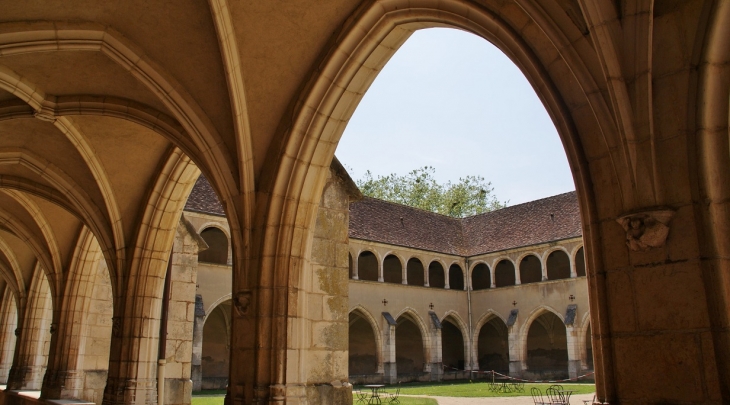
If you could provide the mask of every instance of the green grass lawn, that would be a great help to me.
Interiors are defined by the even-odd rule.
[[[196,392],[192,398],[192,405],[221,405],[223,404],[225,392],[221,393],[217,392]],[[437,405],[437,401],[429,398],[414,398],[400,397],[400,401],[402,405]],[[352,403],[356,403],[354,399]]]
[[[193,396],[191,400],[191,405],[223,405],[225,395],[221,395],[217,396]]]
[[[525,384],[523,392],[512,392],[506,393],[489,391],[488,382],[451,381],[453,382],[429,383],[410,383],[402,384],[401,394],[406,395],[421,395],[438,396],[461,397],[497,397],[520,396],[531,396],[530,391],[532,387],[538,387],[544,395],[546,389],[552,384],[548,383],[542,384]],[[582,394],[586,394],[595,392],[595,385],[592,383],[576,383],[571,384],[561,384],[564,389],[576,391],[572,395]]]
[[[540,384],[525,384],[524,392],[496,393],[489,390],[487,382],[452,381],[436,383],[405,383],[401,385],[401,395],[418,395],[460,397],[496,397],[519,396],[530,396],[530,389],[537,386],[544,394],[546,389],[552,384],[548,383]],[[223,405],[225,391],[203,391],[194,393],[192,399],[192,405]],[[570,384],[561,384],[565,390],[574,390],[573,395],[595,393],[595,387],[594,383],[574,383]],[[412,398],[400,396],[402,405],[437,405],[437,401],[427,398]],[[392,392],[394,387],[390,386],[385,388]],[[367,392],[367,388],[362,388]]]

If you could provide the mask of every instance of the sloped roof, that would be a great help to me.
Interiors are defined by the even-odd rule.
[[[582,230],[576,192],[571,192],[512,206],[499,210],[462,219],[450,217],[402,205],[368,197],[350,204],[349,237],[353,238],[461,256],[470,256],[581,236]],[[207,179],[202,174],[198,179],[185,206],[185,210],[221,216],[225,216],[222,205]]]
[[[226,216],[223,207],[214,190],[205,176],[201,174],[197,180],[186,203],[184,210],[197,212],[220,216]]]
[[[350,204],[349,237],[445,253],[459,254],[464,245],[460,223],[458,219],[402,205],[368,197],[364,197],[361,201]]]
[[[350,238],[360,239],[456,255],[469,256],[581,236],[582,232],[577,197],[575,191],[513,206],[487,213],[461,219],[449,217],[401,205],[367,197],[350,205]]]

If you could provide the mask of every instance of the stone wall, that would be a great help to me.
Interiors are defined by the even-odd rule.
[[[287,378],[287,404],[343,404],[352,403],[351,387],[348,382],[348,310],[349,306],[348,289],[348,234],[350,194],[344,179],[337,171],[331,169],[319,206],[312,245],[310,266],[306,266],[300,282],[299,291],[300,318],[291,320],[290,330],[295,331],[289,338],[288,369],[293,371]]]
[[[192,369],[193,329],[195,318],[195,307],[198,255],[199,249],[207,247],[194,228],[183,216],[178,226],[173,247],[170,291],[167,324],[167,339],[165,355],[165,405],[189,405],[193,388],[191,374]]]

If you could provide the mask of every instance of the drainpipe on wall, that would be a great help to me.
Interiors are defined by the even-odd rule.
[[[158,356],[157,385],[157,401],[158,405],[164,405],[165,397],[164,386],[165,388],[166,343],[167,327],[171,283],[172,257],[172,252],[171,252],[167,268],[162,299],[162,305],[160,321],[159,343]]]
[[[470,334],[469,339],[472,340],[469,355],[471,369],[473,370],[474,364],[474,360],[473,356],[474,350],[474,345],[473,338],[474,334],[472,328],[472,318],[471,291],[471,280],[469,266],[469,259],[465,257],[466,281],[467,296],[468,306],[468,325]]]

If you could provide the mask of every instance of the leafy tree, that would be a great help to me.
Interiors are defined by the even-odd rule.
[[[454,217],[465,217],[491,211],[505,207],[507,202],[500,202],[493,194],[493,187],[482,176],[469,176],[462,178],[456,183],[447,182],[441,185],[434,179],[435,169],[430,166],[424,166],[405,175],[392,174],[375,178],[370,171],[365,172],[364,178],[356,182],[361,191],[364,195]]]

